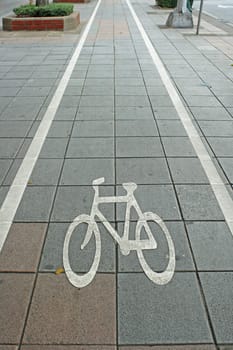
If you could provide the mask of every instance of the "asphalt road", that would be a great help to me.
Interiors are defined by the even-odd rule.
[[[204,12],[213,16],[222,21],[226,23],[232,23],[233,25],[233,0],[204,0],[203,11]],[[199,0],[195,0],[194,3],[194,7],[195,9],[199,9],[200,5],[200,1]]]

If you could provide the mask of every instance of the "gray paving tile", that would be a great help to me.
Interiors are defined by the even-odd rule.
[[[22,199],[15,216],[15,221],[20,222],[48,222],[53,200],[55,193],[55,187],[44,186],[44,187],[37,186],[35,187],[27,187],[25,191]]]
[[[116,106],[119,107],[150,107],[149,100],[147,96],[129,96],[120,95],[116,96]]]
[[[194,271],[195,269],[192,258],[183,224],[178,222],[167,222],[166,225],[170,233],[175,247],[176,261],[176,271]],[[166,268],[168,260],[168,249],[166,239],[162,231],[155,223],[149,222],[150,227],[154,237],[156,240],[158,245],[156,250],[144,250],[144,255],[149,265],[155,271],[161,272]],[[119,246],[118,251],[118,272],[143,272],[137,256],[136,251],[131,251],[129,255],[127,256],[122,255]],[[135,241],[135,236],[136,222],[130,222],[130,233],[129,238]],[[119,223],[118,228],[119,232],[123,233],[123,223]],[[146,234],[142,229],[141,237],[145,239],[148,238]]]
[[[12,98],[10,97],[0,97],[0,112],[6,108],[10,103],[12,100]]]
[[[8,192],[9,189],[10,188],[5,186],[3,187],[4,186],[0,187],[0,208],[3,203]]]
[[[0,185],[1,185],[4,179],[12,164],[12,160],[4,159],[0,159]]]
[[[72,158],[107,158],[114,157],[114,142],[113,138],[95,138],[91,137],[93,138],[72,138],[69,144],[67,152],[67,157]]]
[[[233,272],[207,272],[205,273],[200,273],[200,278],[207,304],[214,330],[216,338],[218,343],[222,344],[226,344],[233,343],[233,335],[232,331],[233,325],[233,321],[232,317],[233,311],[232,303],[228,302],[232,300],[233,278]]]
[[[57,194],[55,200],[54,207],[52,212],[51,221],[56,222],[70,222],[77,216],[81,214],[90,214],[94,195],[94,189],[90,186],[59,186]],[[108,221],[115,221],[114,214],[114,205],[110,204],[102,204],[99,208]],[[112,196],[114,193],[114,188],[111,186],[102,186],[100,189],[100,196]]]
[[[76,119],[79,120],[113,120],[114,118],[114,114],[113,107],[80,107],[77,113],[77,115]]]
[[[102,86],[98,85],[94,85],[94,82],[92,86],[88,85],[84,87],[82,94],[82,95],[89,96],[97,96],[101,95],[108,96],[113,96],[114,94],[114,88],[112,83],[110,86],[110,84]],[[97,80],[99,79],[94,79]]]
[[[226,107],[233,107],[232,95],[230,96],[218,96],[218,97],[222,104]]]
[[[152,120],[129,120],[131,121],[125,120],[117,120],[116,125],[116,136],[158,136],[158,133],[156,125],[154,121]]]
[[[189,157],[193,156],[195,157],[197,156],[193,147],[188,137],[162,137],[162,141],[165,151],[167,157]]]
[[[199,160],[200,159],[194,158],[168,158],[168,161],[172,176],[174,183],[179,184],[183,184],[187,183],[192,184],[209,184],[209,181],[203,169]]]
[[[187,134],[185,130],[181,121],[175,120],[158,120],[158,125],[159,131],[161,136],[187,136]]]
[[[77,111],[77,106],[75,107],[59,107],[56,113],[54,120],[73,121],[75,119]]]
[[[25,81],[25,87],[29,86],[32,87],[49,87],[54,85],[56,81],[56,79],[54,78],[41,79],[37,78],[32,78]]]
[[[158,96],[156,95],[163,96],[167,96],[168,94],[168,93],[165,87],[163,86],[149,86],[147,87],[148,95],[151,96]]]
[[[188,106],[195,107],[211,107],[215,106],[217,107],[221,107],[221,103],[213,96],[185,96],[185,99]]]
[[[219,158],[219,161],[226,175],[230,182],[231,183],[233,183],[233,158]]]
[[[14,88],[18,87],[22,87],[27,81],[28,80],[20,79],[22,80],[18,79],[12,80],[13,79],[9,80],[5,79],[1,79],[0,83],[0,87],[4,87],[2,88],[9,87]]]
[[[229,121],[199,121],[199,125],[205,136],[209,136],[213,137],[214,136],[229,137],[233,137],[233,120]]]
[[[0,96],[3,97],[12,97],[16,96],[20,89],[21,88],[13,87],[3,87],[5,88],[0,87]]]
[[[191,107],[191,110],[194,116],[197,120],[210,120],[214,121],[218,120],[220,121],[227,120],[231,120],[231,116],[227,112],[225,108],[221,107]]]
[[[217,157],[226,157],[230,156],[231,158],[233,155],[233,138],[215,137],[208,137],[207,139],[213,151]]]
[[[69,81],[69,86],[83,86],[85,81],[85,79],[83,78],[71,78]]]
[[[198,269],[201,270],[212,271],[233,270],[233,256],[232,237],[230,232],[227,226],[224,222],[191,222],[186,224],[190,241]]]
[[[30,121],[9,121],[3,120],[5,121],[0,121],[0,137],[7,137],[11,138],[16,137],[16,138],[25,137],[29,131],[32,124],[32,122]]]
[[[32,104],[25,104],[25,105],[14,107],[7,107],[7,108],[2,114],[0,117],[0,119],[5,120],[21,120],[23,121],[35,120],[40,110],[40,106],[35,106]]]
[[[176,185],[177,194],[180,202],[182,212],[185,220],[223,220],[224,217],[218,204],[215,196],[212,190],[210,185]]]
[[[64,158],[68,141],[68,139],[62,138],[47,138],[45,141],[39,156],[39,158]]]
[[[116,88],[116,95],[137,96],[145,96],[147,95],[147,91],[146,91],[145,87],[141,86],[127,86],[127,82],[126,85],[122,86],[123,85],[117,85]]]
[[[18,94],[18,96],[36,97],[38,96],[45,97],[49,95],[51,88],[50,86],[41,86],[31,87],[33,86],[27,87],[23,87]]]
[[[157,214],[164,220],[180,220],[181,218],[178,205],[173,187],[170,185],[139,185],[137,189],[134,194],[141,208],[142,212],[151,211]],[[121,221],[125,221],[125,204],[119,204],[116,205],[117,211],[117,220]],[[125,195],[126,191],[120,186],[117,186],[117,195]],[[138,216],[132,207],[130,219],[133,220],[138,220]]]
[[[152,158],[131,158],[127,159],[117,159],[116,164],[117,184],[121,184],[125,182],[135,182],[138,184],[168,184],[171,182],[168,170],[166,163],[164,159]]]
[[[95,87],[97,86],[101,88],[104,86],[105,87],[107,87],[111,89],[114,85],[114,79],[112,78],[103,78],[99,77],[101,78],[87,78],[85,81],[85,90],[86,88],[90,88],[92,87],[98,90],[99,89]]]
[[[63,161],[60,159],[38,159],[29,181],[28,184],[29,185],[43,186],[42,185],[48,186],[57,185]]]
[[[23,141],[23,139],[19,138],[0,138],[0,158],[11,158],[15,157]]]
[[[10,102],[9,107],[17,107],[24,106],[26,104],[37,106],[42,106],[45,100],[45,99],[44,95],[43,97],[39,96],[40,97],[30,97],[30,98],[22,96],[23,97],[17,96]]]
[[[73,124],[72,121],[54,121],[51,126],[48,133],[48,137],[51,138],[64,138],[69,137],[71,133],[72,125]]]
[[[113,121],[109,121],[105,120],[107,121],[79,121],[74,123],[72,134],[72,137],[113,137],[114,135],[114,128]]]
[[[40,265],[40,271],[46,272],[57,271],[55,270],[63,265],[63,246],[65,237],[69,224],[65,223],[52,223],[49,227]],[[84,250],[81,250],[81,245],[85,237],[87,226],[84,222],[78,226],[74,231],[70,244],[69,259],[73,270],[77,272],[85,272],[89,270],[93,259],[93,255],[95,251],[95,240],[94,235]],[[115,245],[113,240],[103,225],[99,223],[98,227],[100,231],[101,247],[101,253],[100,264],[97,272],[114,272],[115,268]]]
[[[119,274],[118,279],[119,283],[118,290],[118,304],[119,320],[118,324],[119,340],[120,344],[175,344],[212,343],[212,338],[195,274],[193,273],[176,273],[173,279],[168,285],[160,286],[153,283],[143,274]]]
[[[101,177],[105,177],[105,184],[109,185],[110,184],[114,184],[114,161],[110,159],[66,159],[65,161],[61,178],[61,185],[91,185],[93,180]]]
[[[142,78],[118,78],[116,77],[115,81],[115,85],[118,86],[126,86],[124,85],[133,86],[139,86],[144,87],[144,83]]]
[[[158,96],[152,95],[154,96],[150,96],[150,100],[152,105],[152,108],[155,109],[158,107],[173,107],[173,104],[169,96],[165,96],[161,95],[162,96],[156,95]]]
[[[65,107],[75,107],[77,108],[80,102],[80,96],[63,96],[63,97],[60,103],[60,107],[64,108]]]
[[[80,105],[81,109],[83,107],[106,107],[113,108],[114,104],[114,101],[113,96],[108,96],[101,95],[97,96],[82,96],[80,100]]]
[[[116,140],[116,156],[119,157],[159,157],[164,156],[164,154],[160,140],[158,137],[144,137],[146,138],[138,137],[118,137]]]
[[[156,119],[165,119],[172,120],[176,119],[178,120],[180,119],[174,107],[156,107],[152,109],[154,110],[154,112],[156,115]]]
[[[65,91],[64,96],[78,96],[82,95],[82,86],[70,86],[68,85]]]
[[[129,107],[125,106],[126,107],[121,107],[117,106],[116,109],[116,119],[119,120],[129,120],[133,119],[138,120],[153,119],[153,114],[151,110],[151,108],[147,107],[133,106]]]

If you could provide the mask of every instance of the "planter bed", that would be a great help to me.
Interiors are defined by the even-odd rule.
[[[69,16],[53,17],[24,17],[8,16],[3,18],[3,30],[12,31],[28,30],[29,31],[46,31],[50,30],[55,31],[63,31],[75,29],[80,23],[80,13],[73,13]]]

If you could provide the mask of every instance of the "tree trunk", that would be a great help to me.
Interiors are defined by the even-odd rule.
[[[36,6],[44,6],[49,4],[49,0],[36,0]]]
[[[192,9],[192,5],[193,1],[191,0],[178,0],[177,2],[177,6],[174,11],[170,14],[167,20],[166,24],[168,27],[179,28],[193,28]]]

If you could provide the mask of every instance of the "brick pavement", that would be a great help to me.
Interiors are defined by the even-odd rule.
[[[232,236],[205,173],[126,4],[117,0],[104,0],[100,7],[74,70],[24,194],[0,257],[0,350],[32,349],[89,350],[99,349],[146,350],[196,350],[233,349],[233,253]],[[166,11],[160,12],[150,7],[150,1],[134,1],[133,6],[159,55],[164,63],[211,157],[231,195],[233,176],[233,99],[233,42],[232,37],[222,33],[217,36],[210,35],[208,24],[203,27],[206,35],[197,37],[188,34],[189,30],[167,30],[157,26],[165,23]],[[73,32],[68,34],[32,35],[0,33],[0,204],[2,204],[70,58],[79,35]],[[145,276],[135,250],[125,257],[102,223],[98,224],[101,236],[101,257],[97,275],[86,288],[74,288],[63,273],[54,273],[63,266],[62,253],[65,236],[70,223],[79,214],[90,214],[94,193],[91,180],[105,176],[105,182],[100,188],[100,196],[125,195],[121,183],[134,181],[138,185],[135,196],[143,212],[150,211],[158,214],[165,222],[171,234],[176,254],[176,267],[173,279],[167,285],[157,285]],[[84,250],[79,250],[87,229],[83,223],[72,237],[70,247],[71,266],[77,274],[89,271],[95,251],[94,235]],[[144,252],[146,259],[155,271],[160,272],[165,269],[168,259],[168,249],[166,241],[154,224],[150,223],[151,230],[157,233],[158,249]],[[99,205],[105,217],[122,235],[126,209],[122,203]],[[129,238],[134,239],[138,213],[131,212]],[[95,6],[94,2],[80,6],[81,18],[87,18]]]

